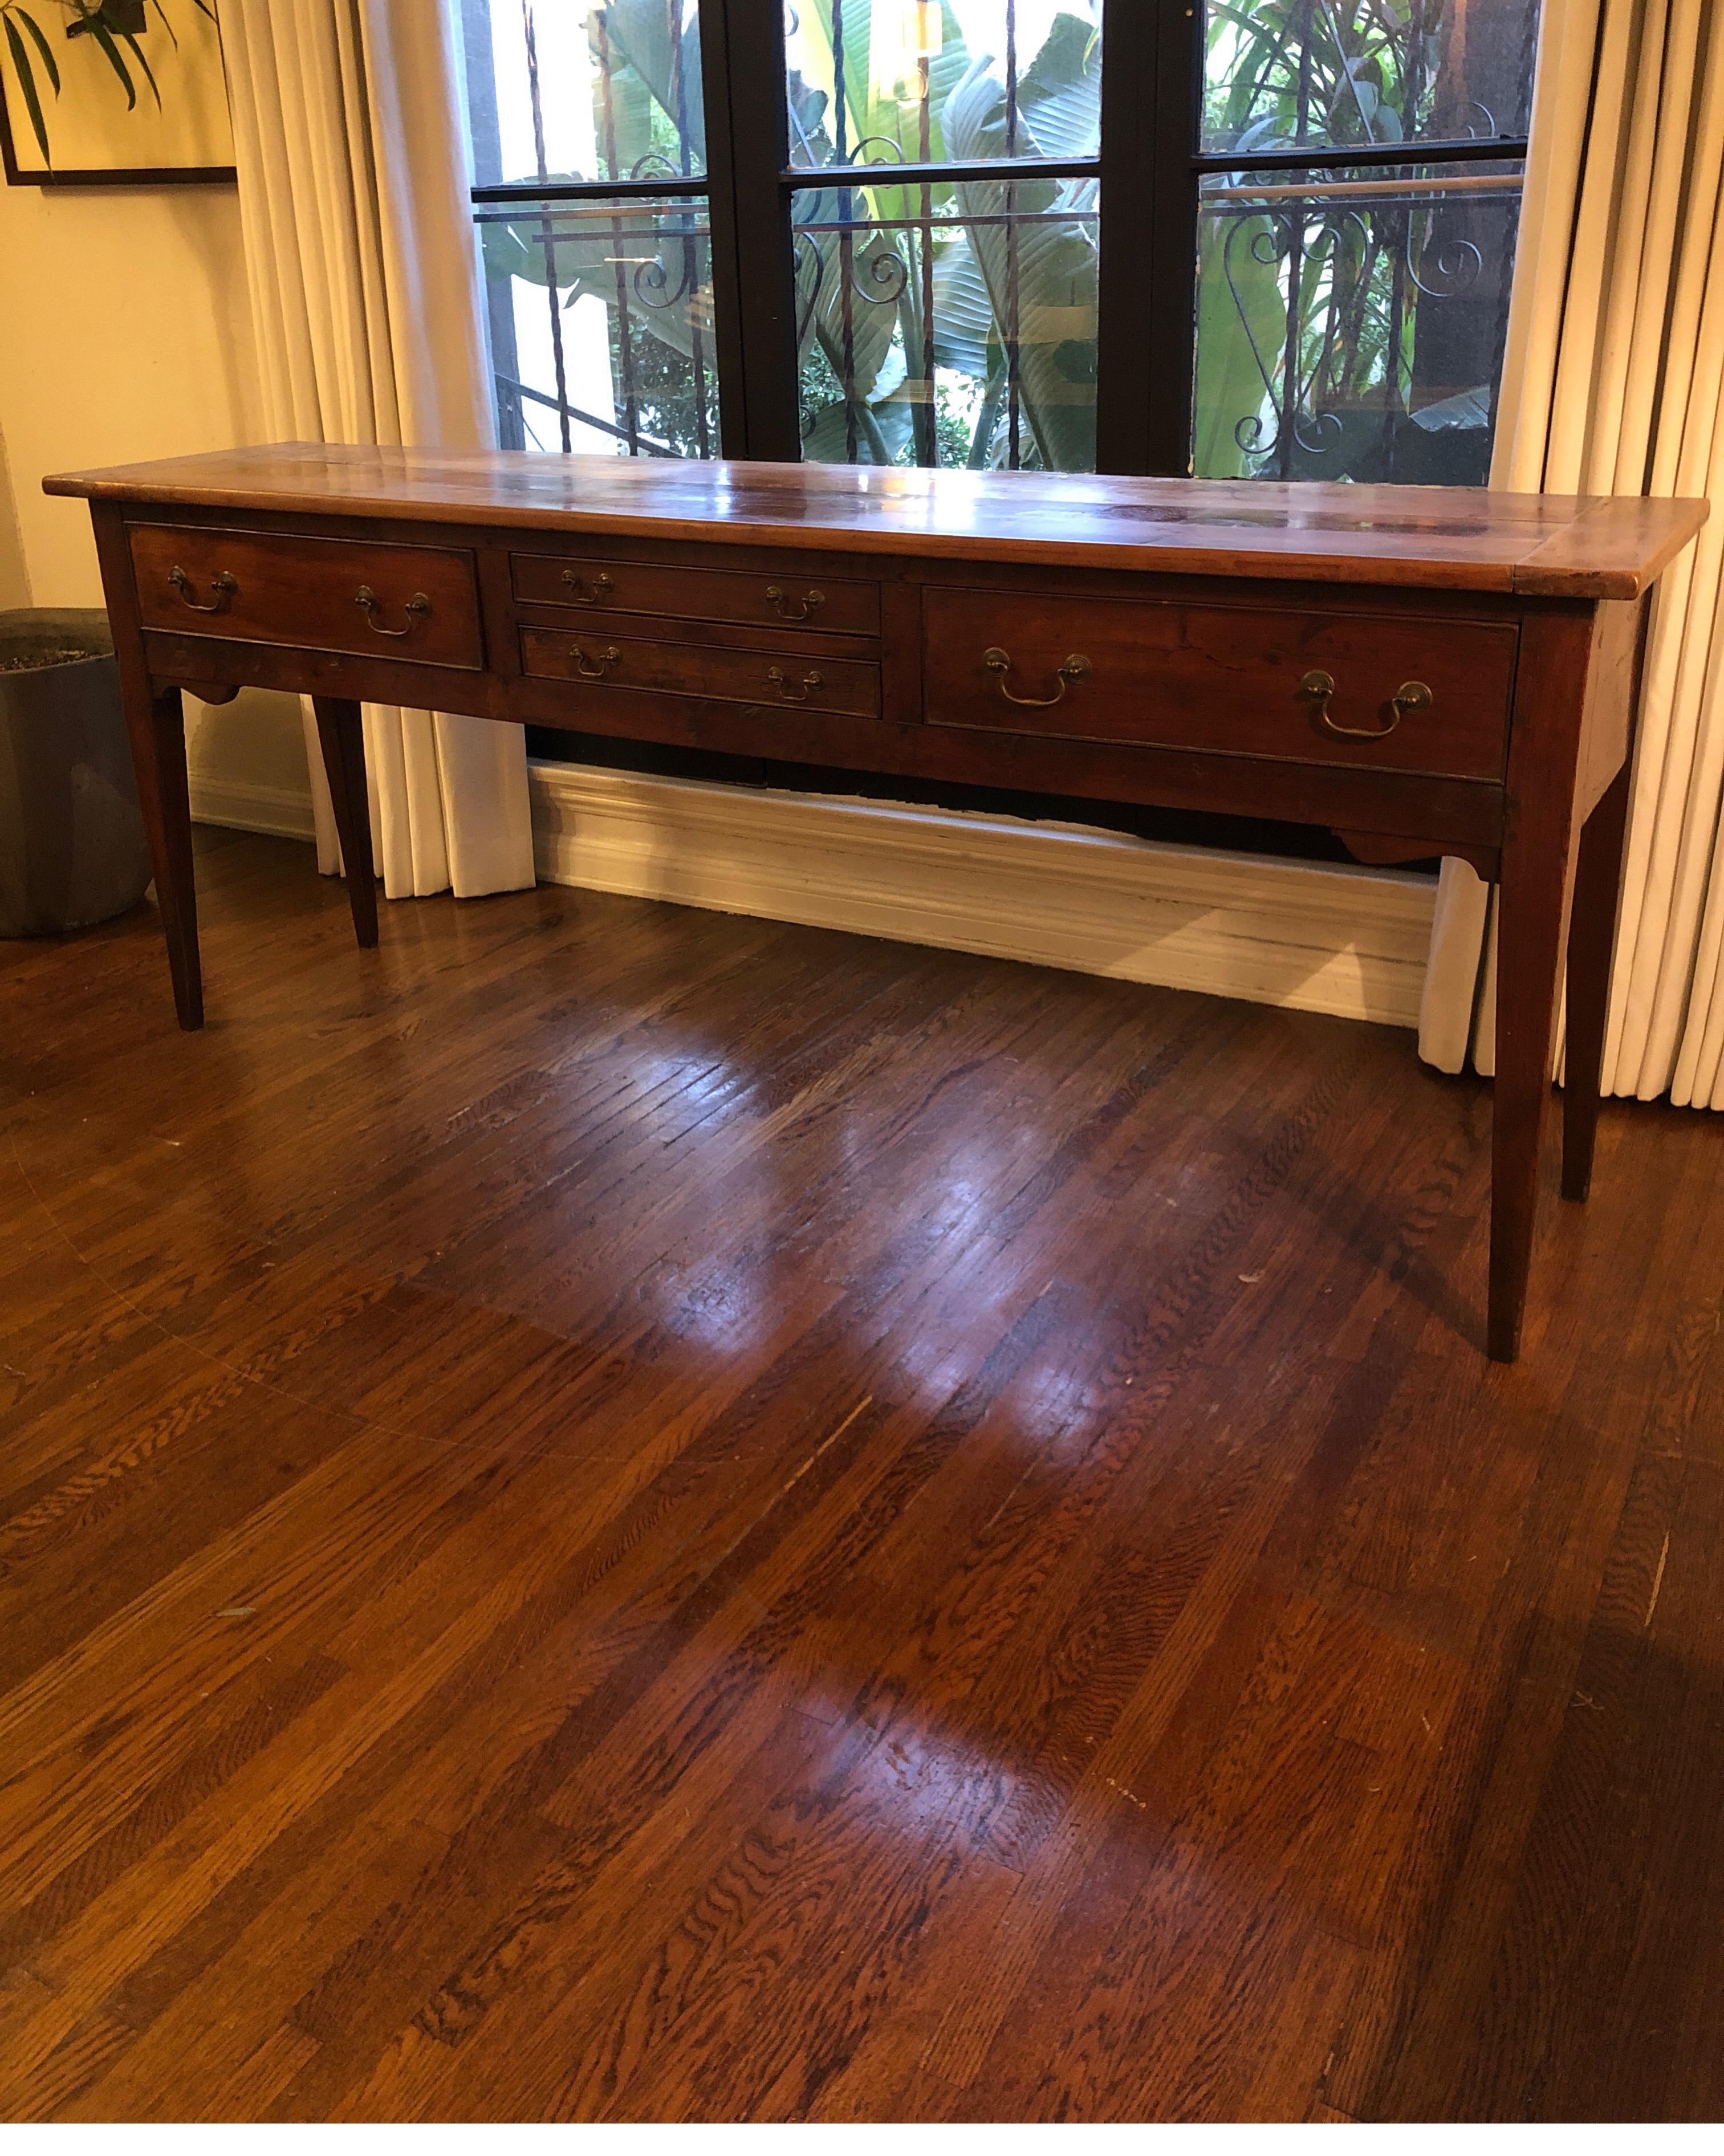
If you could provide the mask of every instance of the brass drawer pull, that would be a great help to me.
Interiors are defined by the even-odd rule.
[[[404,611],[408,619],[401,628],[387,628],[375,618],[380,603],[369,585],[362,585],[356,594],[356,603],[364,613],[368,626],[376,634],[393,638],[402,638],[410,634],[418,619],[428,616],[432,610],[432,602],[424,593],[416,593],[406,602]]]
[[[775,666],[768,670],[766,680],[776,687],[781,701],[808,701],[812,693],[824,686],[824,677],[819,672],[812,670],[803,675],[799,684],[793,686],[781,668]]]
[[[601,603],[605,594],[615,589],[613,580],[606,573],[601,572],[593,579],[590,591],[586,588],[582,577],[577,570],[565,568],[562,573],[562,581],[568,587],[576,603],[589,606]]]
[[[1417,680],[1403,683],[1390,700],[1391,715],[1387,724],[1378,727],[1353,727],[1339,724],[1330,716],[1329,703],[1337,689],[1333,676],[1323,670],[1314,670],[1303,675],[1296,694],[1314,704],[1317,718],[1330,733],[1344,737],[1371,739],[1383,738],[1395,729],[1403,716],[1433,707],[1434,695],[1427,685]]]
[[[577,644],[572,648],[577,674],[582,678],[591,680],[603,679],[612,666],[621,663],[623,654],[616,644],[608,645],[599,653],[596,660],[591,660],[584,649]]]
[[[983,653],[983,665],[1001,677],[999,685],[1002,695],[1012,704],[1024,707],[1041,708],[1056,705],[1062,701],[1070,683],[1090,678],[1093,670],[1090,659],[1082,654],[1070,654],[1056,670],[1058,685],[1053,695],[1043,697],[1027,697],[1013,694],[1006,679],[1013,664],[1008,653],[998,647],[991,647]]]
[[[212,578],[210,588],[217,596],[209,603],[202,603],[192,598],[192,580],[177,563],[169,570],[167,581],[177,591],[183,604],[192,610],[203,613],[214,613],[224,611],[232,597],[239,589],[238,579],[230,572],[222,572]]]
[[[825,603],[825,594],[818,589],[808,589],[799,603],[792,606],[782,588],[775,585],[767,588],[765,596],[781,619],[790,621],[806,619]]]

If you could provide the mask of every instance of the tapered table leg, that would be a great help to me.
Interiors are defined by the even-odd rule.
[[[1617,910],[1629,789],[1629,767],[1625,765],[1592,811],[1579,838],[1568,952],[1566,1070],[1563,1103],[1562,1192],[1565,1199],[1580,1201],[1588,1195],[1593,1167]]]
[[[171,688],[152,695],[126,682],[123,699],[141,812],[151,851],[159,912],[164,933],[177,1017],[183,1030],[197,1030],[204,1020],[182,710],[180,691]]]
[[[1560,917],[1555,910],[1531,901],[1542,895],[1512,890],[1506,864],[1500,914],[1496,1005],[1496,1054],[1493,1100],[1491,1233],[1487,1350],[1491,1360],[1511,1363],[1518,1356],[1534,1229],[1545,1111],[1552,1080],[1555,987],[1560,957]]]
[[[1593,640],[1591,613],[1564,607],[1531,617],[1522,631],[1509,763],[1500,882],[1492,1158],[1492,1204],[1487,1348],[1491,1359],[1509,1363],[1518,1357],[1533,1240],[1545,1111],[1552,1084],[1556,1006],[1574,875],[1574,807],[1581,727]]]
[[[376,947],[378,938],[374,870],[361,706],[351,700],[316,697],[313,701],[324,764],[332,801],[357,941],[362,947]]]

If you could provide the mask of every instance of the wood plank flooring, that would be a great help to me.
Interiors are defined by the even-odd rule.
[[[10,2118],[1709,2118],[1724,2107],[1724,1128],[1703,1115],[1609,1105],[1591,1205],[1547,1209],[1521,1365],[1481,1359],[1489,1091],[1421,1070],[1404,1034],[890,944],[563,891],[388,907],[380,952],[355,952],[343,897],[296,845],[201,834],[209,1029],[178,1034],[151,912],[61,944],[0,944],[0,2112]]]

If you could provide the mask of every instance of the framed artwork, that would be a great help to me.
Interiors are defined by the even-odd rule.
[[[8,185],[54,187],[222,183],[234,178],[233,141],[214,0],[0,0],[0,153]]]

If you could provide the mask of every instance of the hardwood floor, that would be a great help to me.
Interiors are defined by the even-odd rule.
[[[63,944],[0,944],[0,2112],[11,2118],[1715,2118],[1724,2104],[1723,1130],[1701,1114],[1608,1106],[1591,1204],[1548,1209],[1520,1366],[1482,1359],[1489,1091],[1421,1070],[1408,1034],[876,942],[566,891],[389,907],[378,952],[356,952],[344,896],[296,845],[201,834],[209,1029],[178,1034],[152,913]]]

